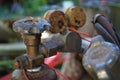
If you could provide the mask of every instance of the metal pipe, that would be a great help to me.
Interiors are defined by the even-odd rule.
[[[30,58],[33,58],[39,55],[39,49],[40,39],[41,35],[39,34],[34,35],[28,34],[23,34],[23,38],[25,45],[26,43],[27,53]]]

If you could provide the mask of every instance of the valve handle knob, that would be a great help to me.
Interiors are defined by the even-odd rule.
[[[15,22],[14,22],[13,26],[13,30],[16,32],[24,33],[29,34],[39,34],[46,30],[49,30],[51,27],[50,23],[48,21],[44,19],[38,18],[37,18],[30,17],[26,18],[19,20]]]

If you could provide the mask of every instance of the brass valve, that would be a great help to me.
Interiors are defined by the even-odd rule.
[[[22,37],[26,46],[27,50],[27,55],[23,55],[16,58],[15,67],[23,68],[24,70],[24,68],[27,69],[25,68],[30,69],[35,68],[39,66],[40,66],[40,64],[44,62],[44,57],[43,55],[39,53],[39,45],[41,42],[40,43],[41,38],[39,37],[41,37],[41,33],[45,30],[49,29],[51,27],[50,25],[46,20],[38,18],[28,17],[30,18],[26,18],[16,21],[13,25],[13,27],[14,31],[19,32],[22,34]]]
[[[15,60],[15,65],[14,63],[15,68],[20,70],[24,70],[26,75],[29,79],[30,80],[57,80],[57,76],[54,70],[51,69],[51,68],[44,64],[44,60],[45,56],[44,54],[48,54],[49,52],[48,53],[44,53],[43,48],[46,47],[44,50],[47,51],[53,50],[52,49],[48,47],[51,45],[46,46],[45,44],[44,47],[42,43],[41,42],[41,33],[46,30],[48,30],[52,27],[51,26],[48,21],[43,19],[30,17],[29,18],[25,18],[17,21],[13,24],[13,28],[15,32],[20,32],[22,35],[22,37],[27,49],[27,54],[22,55],[17,57]],[[59,43],[57,46],[51,48],[57,48],[58,45],[59,47]],[[55,54],[57,52],[56,50]],[[13,79],[14,80],[14,77]],[[15,79],[16,80],[16,77]]]

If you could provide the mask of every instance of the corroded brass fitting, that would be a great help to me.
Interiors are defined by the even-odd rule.
[[[22,37],[23,35],[23,39],[27,49],[27,53],[30,58],[33,58],[39,55],[39,49],[40,39],[41,35],[39,34],[34,35],[30,34],[23,34]]]
[[[16,21],[13,25],[13,27],[14,31],[19,32],[22,34],[22,37],[27,49],[27,54],[25,55],[20,56],[15,59],[15,66],[16,68],[25,69],[31,69],[39,67],[42,63],[43,65],[44,60],[44,56],[40,53],[39,52],[39,46],[41,43],[41,33],[45,30],[49,29],[50,27],[50,25],[46,20],[38,18],[28,17],[30,18],[26,18]]]
[[[45,30],[49,29],[50,28],[50,24],[45,20],[39,18],[35,18],[29,17],[31,18],[27,18],[16,21],[13,26],[14,30],[14,31],[19,32],[22,34],[22,37],[26,46],[27,50],[27,54],[22,55],[17,57],[15,60],[15,65],[14,63],[15,68],[19,70],[23,70],[25,71],[23,75],[22,73],[22,76],[27,76],[29,80],[57,80],[57,76],[54,70],[49,67],[48,66],[44,64],[44,57],[45,57],[39,50],[39,48],[43,48],[38,46],[42,45],[41,44],[41,33]],[[11,78],[14,80],[22,80],[16,77]]]

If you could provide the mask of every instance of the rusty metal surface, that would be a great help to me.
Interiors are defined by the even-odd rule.
[[[33,58],[30,58],[26,55],[22,55],[15,58],[14,68],[15,67],[17,69],[27,69],[38,68],[42,63],[43,65],[44,60],[44,56],[43,55],[39,55]]]
[[[22,55],[17,57],[16,58],[14,64],[14,68],[19,69],[27,69],[29,65],[29,61],[26,55]]]
[[[40,66],[42,67],[40,71],[36,72],[30,72],[26,71],[26,75],[28,76],[29,80],[57,80],[57,76],[54,70],[53,70],[46,65],[44,64]]]
[[[86,21],[86,17],[85,13],[83,9],[78,7],[71,7],[73,8],[68,8],[65,13],[66,17],[68,21],[68,27],[75,27],[79,28],[83,26],[84,25]]]
[[[50,32],[55,33],[64,33],[64,31],[65,31],[67,26],[67,22],[64,12],[63,12],[59,10],[50,10],[46,12],[44,16],[45,19],[49,21],[52,27],[50,30]]]

